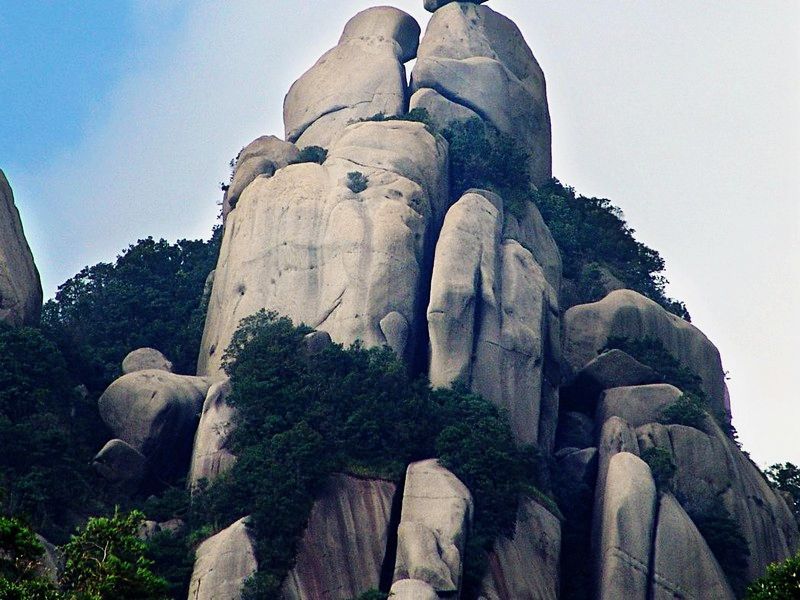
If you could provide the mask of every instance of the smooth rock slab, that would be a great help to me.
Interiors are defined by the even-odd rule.
[[[390,597],[394,600],[439,600],[439,596],[433,588],[427,583],[420,580],[405,579],[394,582],[390,590]]]
[[[15,205],[12,190],[2,170],[0,170],[0,321],[16,326],[38,322],[43,295],[38,271],[34,263],[32,254],[26,240],[19,213]]]
[[[253,575],[257,569],[254,544],[248,525],[248,518],[243,518],[205,541],[198,547],[188,595],[189,600],[241,600],[245,580]]]
[[[226,402],[231,392],[231,380],[227,379],[214,383],[209,389],[204,402],[201,415],[194,442],[188,480],[190,490],[203,479],[211,482],[229,470],[235,464],[235,457],[229,447],[230,437],[233,431],[233,423],[235,415],[235,409]]]
[[[348,21],[339,40],[340,44],[352,39],[377,38],[381,39],[392,40],[398,44],[400,50],[399,58],[402,62],[406,62],[416,57],[421,30],[415,19],[405,12],[391,6],[381,6],[367,9],[358,13]]]
[[[392,502],[396,487],[394,483],[380,480],[365,480],[346,475],[333,475],[325,490],[314,504],[305,533],[298,547],[296,564],[283,583],[281,598],[295,600],[316,600],[322,598],[333,600],[349,600],[368,590],[379,586],[381,571],[386,551]]]
[[[172,363],[158,350],[151,348],[141,348],[131,352],[123,359],[122,366],[123,375],[139,371],[151,369],[166,371],[171,373],[173,368]]]

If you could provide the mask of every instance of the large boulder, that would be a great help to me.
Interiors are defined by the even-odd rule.
[[[113,434],[146,457],[153,475],[166,480],[185,472],[191,452],[192,444],[200,413],[210,382],[207,378],[177,375],[161,370],[150,369],[123,375],[109,386],[98,401],[100,415]]]
[[[333,475],[320,496],[315,502],[303,537],[298,546],[296,563],[282,586],[281,598],[288,600],[314,600],[327,597],[332,600],[349,600],[368,590],[379,586],[382,567],[386,554],[392,503],[397,485],[387,481],[361,479],[346,475]]]
[[[394,121],[351,124],[330,150],[325,165],[299,164],[280,170],[271,178],[258,178],[245,190],[227,222],[209,305],[198,368],[200,374],[217,374],[222,356],[241,319],[265,308],[328,332],[335,342],[349,345],[359,339],[368,346],[388,345],[411,365],[425,339],[423,299],[429,278],[433,241],[449,204],[447,145],[443,138],[432,136],[421,123]],[[349,172],[360,172],[368,179],[367,188],[356,193],[347,186]]]
[[[147,474],[147,460],[145,456],[125,442],[119,439],[113,439],[106,443],[93,459],[92,466],[99,475],[111,483],[131,492],[136,490]]]
[[[19,213],[15,205],[12,190],[2,170],[0,170],[0,321],[16,326],[38,322],[43,296],[38,270],[35,266],[31,252],[25,237]]]
[[[708,545],[690,518],[672,494],[663,494],[660,500],[653,552],[651,580],[653,600],[673,600],[677,598],[688,600],[734,600],[735,596],[729,585],[723,572]]]
[[[669,353],[685,367],[698,375],[702,380],[702,387],[713,410],[729,410],[725,398],[725,377],[718,350],[701,331],[688,322],[670,313],[653,301],[632,290],[616,290],[597,302],[572,307],[566,311],[563,320],[564,331],[563,354],[568,376],[575,375],[597,356],[611,337],[622,337],[635,340],[651,337],[660,341]]]
[[[202,480],[212,481],[229,470],[235,462],[235,457],[230,449],[230,438],[232,433],[235,414],[234,408],[228,404],[227,399],[231,392],[230,380],[226,378],[213,384],[209,389],[204,402],[200,419],[195,437],[187,483],[191,490]]]
[[[430,12],[434,12],[440,8],[446,5],[456,1],[457,0],[424,0],[424,8]],[[481,4],[489,0],[461,0],[467,2],[472,2],[476,4]]]
[[[547,431],[545,446],[551,447],[554,440],[557,403],[559,335],[557,294],[548,282],[542,269],[531,253],[516,240],[504,236],[504,207],[501,197],[486,191],[470,190],[448,210],[436,247],[428,312],[428,326],[430,341],[430,379],[434,386],[448,386],[459,380],[507,411],[515,438],[522,443],[537,443],[542,429]]]
[[[158,350],[151,348],[141,348],[131,352],[124,358],[121,366],[123,374],[127,374],[139,371],[151,369],[160,370],[168,372],[172,372],[173,366],[171,362]]]
[[[287,141],[295,142],[299,147],[314,145],[327,148],[334,142],[349,123],[381,113],[388,116],[403,115],[407,107],[406,76],[404,62],[415,56],[419,37],[419,26],[409,14],[391,7],[378,7],[364,10],[351,19],[346,26],[338,45],[323,55],[316,64],[291,86],[284,103],[284,121]]]
[[[604,423],[613,416],[624,419],[632,427],[636,428],[648,423],[660,421],[664,410],[678,400],[682,395],[682,391],[669,384],[653,384],[613,388],[605,391],[598,402],[595,417],[596,423]]]
[[[404,579],[393,582],[390,591],[390,597],[394,600],[439,600],[439,596],[433,588],[427,583],[420,580]]]
[[[407,470],[402,503],[401,519],[398,529],[397,555],[394,574],[394,581],[406,579],[419,580],[427,583],[439,594],[457,594],[460,589],[463,566],[464,550],[472,519],[474,507],[471,494],[459,479],[435,460],[427,460],[410,464]]]
[[[257,571],[254,542],[248,526],[248,518],[243,518],[205,541],[197,548],[195,562],[190,584],[188,597],[192,600],[241,600],[244,582]]]
[[[488,572],[482,584],[482,596],[487,600],[556,600],[559,596],[559,564],[561,544],[561,525],[559,519],[535,501],[527,500],[520,507],[514,534],[511,538],[502,537],[495,542],[493,550],[489,557],[489,567]]]
[[[444,99],[467,108],[487,123],[516,140],[530,155],[530,166],[533,183],[539,185],[551,178],[551,133],[544,75],[520,31],[512,21],[487,7],[472,3],[456,2],[441,6],[442,2],[434,2],[437,9],[428,25],[418,51],[418,58],[412,74],[412,92],[427,89],[435,90]],[[425,108],[435,117],[442,112],[438,97],[429,95],[417,98],[416,107]],[[427,99],[436,103],[429,106]],[[436,123],[444,127],[448,123]]]
[[[236,159],[232,179],[224,195],[222,210],[223,220],[227,220],[227,215],[235,206],[244,189],[257,177],[262,175],[268,177],[272,176],[277,170],[285,167],[297,160],[300,154],[298,148],[293,144],[270,135],[271,136],[261,136],[243,148]]]
[[[597,540],[593,540],[595,569],[597,574],[596,587],[596,596],[599,600],[644,599],[648,597],[649,579],[649,567],[657,505],[656,488],[649,467],[638,457],[628,452],[620,452],[612,457],[608,465],[607,474],[602,488],[598,486],[598,493],[603,495],[602,511],[594,516],[600,523]]]

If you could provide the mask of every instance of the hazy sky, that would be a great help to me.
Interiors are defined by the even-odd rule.
[[[583,194],[607,197],[623,209],[640,240],[660,251],[666,260],[671,295],[686,301],[695,322],[720,348],[730,379],[735,422],[745,447],[761,465],[787,460],[800,464],[800,394],[796,392],[800,333],[800,3],[795,0],[644,1],[602,0],[493,0],[488,5],[516,20],[546,73],[553,130],[554,174]],[[336,41],[348,17],[371,4],[365,0],[121,1],[32,2],[28,0],[0,0],[0,164],[13,186],[48,297],[61,282],[87,264],[112,259],[122,248],[142,237],[207,237],[218,211],[218,183],[228,178],[228,162],[249,140],[266,133],[282,134],[281,101],[290,84]],[[393,4],[412,13],[424,25],[428,17],[420,0],[396,0]]]

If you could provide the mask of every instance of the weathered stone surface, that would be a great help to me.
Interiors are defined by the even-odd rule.
[[[470,493],[463,483],[434,459],[410,464],[407,471],[402,504],[401,520],[398,529],[398,544],[394,580],[415,579],[428,583],[439,593],[451,593],[459,591],[462,574],[464,549],[473,514],[473,501]]]
[[[640,452],[643,452],[648,449],[655,447],[659,447],[671,451],[671,443],[669,435],[669,431],[666,426],[659,423],[649,423],[636,429],[636,434],[639,446]]]
[[[324,331],[315,331],[308,334],[304,338],[307,350],[310,355],[315,355],[320,353],[331,346],[333,342],[329,334]]]
[[[683,395],[680,389],[668,384],[650,384],[607,389],[602,395],[597,405],[595,419],[596,423],[604,423],[614,415],[627,421],[630,426],[635,428],[653,422],[658,422],[661,417],[663,410],[679,399]]]
[[[612,349],[601,354],[586,364],[562,390],[561,401],[566,405],[584,410],[592,410],[599,394],[604,390],[620,387],[635,386],[657,383],[661,380],[659,375],[651,368],[637,361],[626,353],[618,349]]]
[[[235,205],[244,190],[257,176],[264,175],[270,177],[279,169],[283,168],[295,161],[299,158],[299,150],[295,145],[270,135],[271,136],[261,136],[243,148],[237,157],[233,176],[230,184],[224,195],[222,211],[224,220]]]
[[[184,471],[190,458],[192,443],[202,405],[210,384],[208,378],[177,375],[164,371],[150,369],[124,375],[112,383],[99,399],[98,406],[101,417],[114,435],[144,455],[148,460],[152,473],[156,476],[168,479]]]
[[[583,413],[570,411],[561,413],[558,422],[556,437],[556,448],[560,449],[572,447],[578,449],[594,446],[595,442],[595,425],[593,419]]]
[[[733,600],[735,597],[717,561],[699,531],[674,497],[668,493],[661,497],[653,552],[652,595],[653,600],[673,600],[677,598],[688,600],[703,600],[708,599]]]
[[[190,489],[198,484],[204,478],[210,482],[231,468],[235,462],[235,457],[229,447],[230,436],[233,430],[234,408],[227,403],[227,399],[231,392],[231,384],[228,378],[213,384],[209,389],[204,402],[200,419],[194,441],[189,473],[187,482]]]
[[[424,0],[424,8],[430,12],[434,12],[440,8],[446,5],[456,1],[457,0]],[[477,4],[481,4],[489,0],[460,0],[463,2],[471,2]]]
[[[245,191],[227,223],[209,305],[198,368],[200,374],[218,373],[222,355],[241,319],[265,308],[329,333],[335,342],[348,345],[359,339],[368,347],[389,344],[398,355],[413,363],[425,324],[422,300],[429,277],[433,240],[448,206],[448,162],[446,141],[429,133],[421,123],[394,121],[351,124],[332,148],[324,165],[298,164],[279,170],[273,178],[258,178]],[[368,188],[357,195],[346,186],[347,173],[361,171],[368,179]]]
[[[536,261],[541,267],[549,284],[558,295],[562,282],[562,257],[554,239],[539,210],[533,202],[525,202],[520,209],[520,215],[518,216],[509,211],[504,212],[505,221],[503,235],[504,239],[512,239],[517,241],[531,253]]]
[[[0,321],[15,326],[32,323],[38,320],[42,304],[43,295],[38,271],[35,266],[31,252],[25,237],[19,213],[15,205],[12,191],[4,173],[0,169]]]
[[[97,453],[92,462],[92,466],[99,475],[111,483],[122,486],[134,492],[144,478],[147,472],[147,460],[143,454],[120,439],[112,439]]]
[[[56,546],[40,535],[36,533],[36,537],[44,548],[44,552],[38,563],[36,570],[36,574],[49,580],[56,584],[64,566],[64,558],[63,554]]]
[[[639,599],[647,598],[649,583],[649,563],[657,500],[656,489],[649,467],[638,457],[628,452],[620,452],[612,457],[608,464],[607,475],[602,488],[598,486],[598,493],[603,495],[602,511],[595,514],[600,523],[598,540],[593,540],[595,569],[597,574],[596,597],[600,600],[616,600],[624,598]]]
[[[489,192],[474,190],[465,194],[448,212],[436,246],[428,311],[428,326],[430,341],[430,379],[434,386],[447,386],[456,381],[465,382],[475,391],[508,411],[514,436],[522,443],[535,443],[539,440],[542,405],[549,393],[555,396],[558,377],[558,360],[559,344],[557,320],[557,297],[531,253],[514,239],[503,239],[504,223],[502,198]],[[548,415],[546,426],[550,427],[548,448],[555,437],[555,415]]]
[[[561,525],[559,519],[535,501],[527,500],[520,507],[513,538],[500,538],[495,544],[494,549],[489,558],[489,570],[482,584],[482,595],[488,600],[556,600],[559,596],[559,565],[561,542]]]
[[[476,118],[480,120],[480,115],[474,111],[462,105],[447,99],[438,92],[430,88],[422,88],[413,93],[409,102],[409,110],[418,109],[426,110],[431,121],[437,129],[444,130],[454,121],[465,122]]]
[[[345,475],[334,475],[312,509],[306,531],[298,547],[297,563],[284,582],[281,597],[288,600],[315,600],[321,598],[336,600],[349,600],[372,588],[378,588],[382,565],[385,557],[392,501],[396,488],[395,483],[379,480],[365,480]]]
[[[564,338],[563,355],[569,376],[577,373],[605,347],[609,337],[615,336],[636,339],[651,337],[658,339],[679,362],[702,378],[702,387],[708,397],[712,409],[720,410],[725,408],[725,392],[724,375],[718,350],[702,332],[686,321],[668,312],[656,303],[631,290],[619,290],[611,293],[602,300],[594,303],[571,307],[564,315]]]
[[[254,544],[247,524],[249,518],[243,518],[205,541],[198,547],[188,595],[190,600],[239,600],[242,596],[242,591],[245,580],[254,574],[257,568]]]
[[[339,44],[322,56],[316,64],[291,86],[284,103],[284,120],[287,140],[294,142],[300,147],[315,145],[327,148],[336,140],[349,123],[381,113],[394,116],[404,113],[407,106],[406,83],[404,60],[415,51],[419,28],[413,18],[401,11],[387,7],[377,7],[361,12],[347,24]]]
[[[530,165],[533,182],[538,185],[551,177],[551,136],[544,75],[518,28],[512,21],[487,7],[469,3],[452,3],[439,8],[430,20],[418,51],[418,59],[412,74],[412,91],[434,89],[442,96],[475,112],[486,122],[517,140],[530,154]]]
[[[592,447],[579,450],[568,453],[558,458],[558,468],[559,472],[566,480],[585,484],[588,487],[593,488],[596,480],[598,463],[598,449]]]
[[[151,369],[160,370],[168,372],[172,372],[173,366],[171,362],[158,350],[151,348],[141,348],[131,352],[123,359],[122,366],[123,375],[139,371]]]
[[[390,592],[390,597],[394,600],[439,600],[439,596],[433,588],[427,583],[419,580],[403,579],[393,583]]]

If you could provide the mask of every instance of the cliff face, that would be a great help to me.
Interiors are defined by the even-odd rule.
[[[37,322],[42,304],[42,290],[38,272],[34,263],[31,252],[25,237],[18,210],[15,205],[12,191],[4,173],[0,169],[0,320],[15,326]]]

